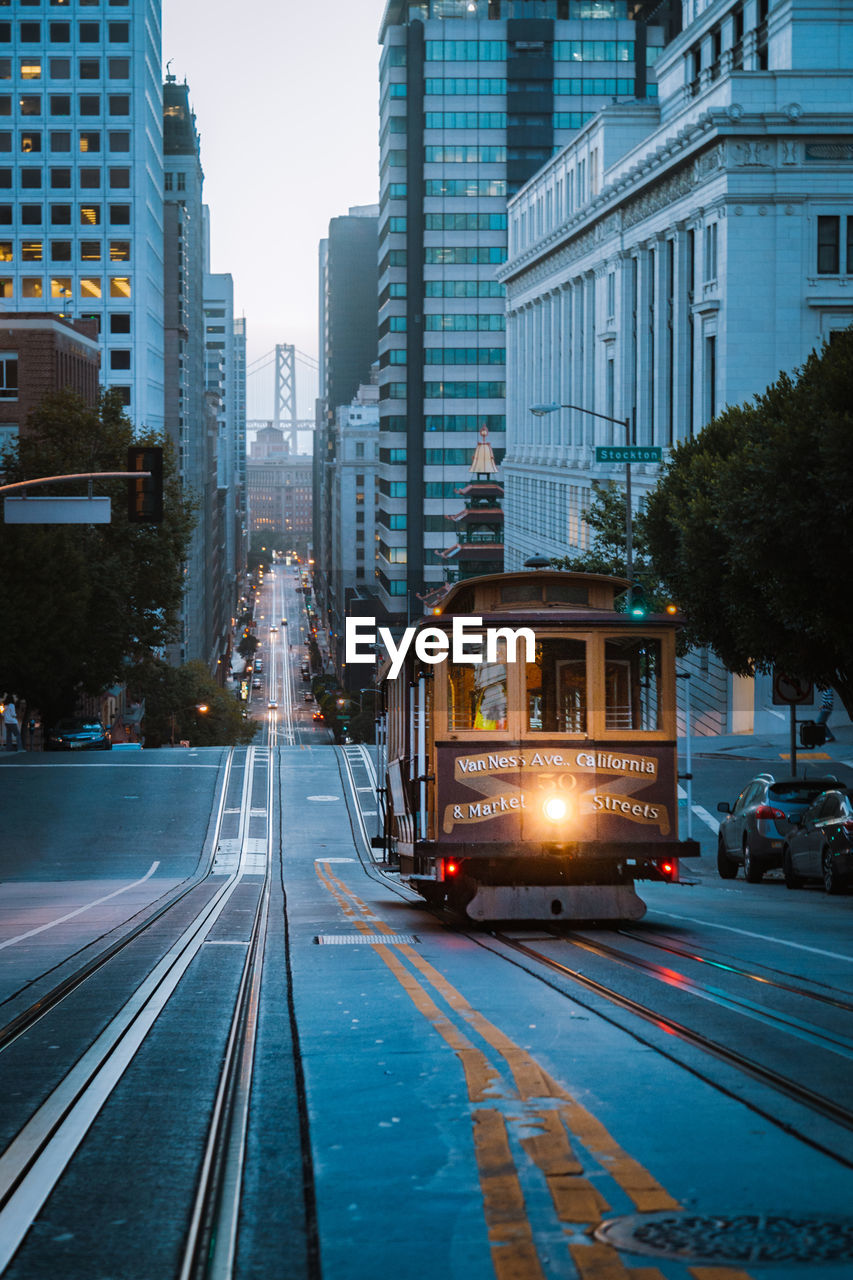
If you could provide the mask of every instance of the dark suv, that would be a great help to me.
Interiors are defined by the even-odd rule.
[[[751,883],[758,883],[768,869],[781,867],[785,839],[792,826],[821,793],[837,785],[837,779],[830,777],[775,780],[770,773],[759,774],[750,782],[731,806],[726,802],[717,803],[718,811],[727,815],[721,822],[719,830],[717,864],[719,874],[724,880],[736,877],[739,865],[743,865],[745,878]]]

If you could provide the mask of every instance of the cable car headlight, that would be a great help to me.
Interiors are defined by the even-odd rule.
[[[561,797],[557,795],[551,795],[543,802],[543,812],[548,819],[554,822],[559,822],[566,818],[568,814],[568,806],[565,800]]]

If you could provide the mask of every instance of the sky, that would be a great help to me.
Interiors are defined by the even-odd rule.
[[[249,362],[272,350],[276,343],[293,343],[301,351],[317,357],[318,246],[332,218],[346,213],[349,207],[378,203],[378,33],[385,0],[195,0],[163,0],[163,59],[179,82],[187,81],[200,135],[205,197],[211,211],[211,264],[213,272],[229,272],[234,278],[236,311],[247,318]],[[305,367],[297,366],[297,384]],[[307,409],[300,394],[300,414]]]

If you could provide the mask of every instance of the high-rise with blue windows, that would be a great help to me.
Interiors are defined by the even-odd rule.
[[[443,555],[456,542],[448,516],[458,513],[479,429],[485,425],[499,462],[505,449],[505,297],[495,273],[507,256],[507,200],[605,103],[655,96],[653,63],[664,43],[665,29],[646,18],[665,4],[614,0],[387,0],[381,28],[379,284],[380,456],[377,526],[377,583],[384,606],[401,618],[423,613],[422,596],[447,578],[449,561]]]
[[[132,421],[161,429],[164,421],[163,333],[163,191],[161,49],[161,5],[157,0],[0,0],[0,308],[7,311],[42,311],[94,318],[100,331],[102,383],[118,389]]]

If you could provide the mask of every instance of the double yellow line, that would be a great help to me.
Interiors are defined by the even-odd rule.
[[[593,1115],[581,1105],[525,1051],[478,1012],[427,960],[408,944],[374,944],[373,949],[391,971],[418,1010],[455,1053],[462,1064],[472,1110],[473,1142],[496,1280],[544,1280],[544,1274],[530,1222],[505,1114],[500,1108],[483,1104],[505,1101],[512,1122],[519,1126],[521,1148],[545,1178],[557,1219],[570,1239],[567,1245],[580,1280],[666,1280],[658,1267],[626,1268],[613,1246],[593,1241],[577,1243],[577,1235],[591,1234],[611,1205],[587,1177],[571,1143],[574,1138],[631,1200],[638,1213],[680,1209],[680,1205],[640,1163],[627,1154]],[[361,934],[392,934],[396,932],[331,871],[328,863],[316,863],[317,876]],[[443,999],[452,1012],[502,1058],[513,1080],[510,1085],[482,1050],[473,1043],[457,1023],[440,1008],[418,975]],[[693,1280],[751,1280],[739,1269],[699,1266],[687,1270]]]

